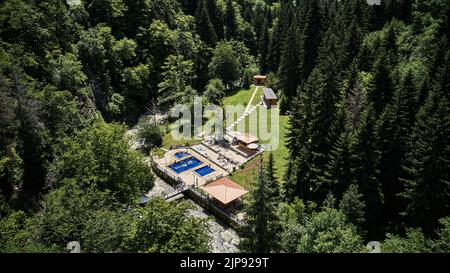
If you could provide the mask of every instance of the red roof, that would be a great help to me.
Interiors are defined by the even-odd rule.
[[[225,177],[218,180],[207,185],[203,186],[203,190],[219,201],[223,204],[227,204],[244,195],[249,192],[247,190],[233,181],[226,177]]]

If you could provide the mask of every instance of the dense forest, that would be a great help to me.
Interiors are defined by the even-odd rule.
[[[207,252],[209,239],[205,221],[188,215],[189,205],[182,202],[176,205],[157,198],[139,206],[139,197],[154,185],[155,176],[143,159],[148,152],[131,150],[125,134],[156,106],[164,112],[176,103],[191,103],[196,95],[203,96],[205,103],[216,103],[237,87],[249,88],[254,74],[268,75],[268,84],[280,97],[280,110],[289,117],[287,164],[282,176],[275,174],[273,157],[260,163],[242,234],[241,252],[363,252],[368,241],[381,241],[385,252],[450,252],[450,2],[446,0],[381,0],[381,5],[368,5],[365,0],[2,0],[0,8],[0,252],[64,252],[69,241],[80,241],[85,252]],[[160,145],[161,135],[154,125],[143,132],[151,148]]]

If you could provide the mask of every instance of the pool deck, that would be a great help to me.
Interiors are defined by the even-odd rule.
[[[162,158],[154,158],[155,163],[157,164],[158,168],[175,179],[183,181],[187,186],[191,185],[200,186],[216,180],[226,176],[230,173],[224,170],[224,169],[193,150],[189,148],[181,148],[168,151]],[[202,162],[201,164],[193,168],[187,170],[178,174],[167,166],[192,156],[194,156]],[[205,166],[208,166],[214,169],[215,171],[203,177],[193,171]],[[175,154],[180,152],[186,152],[191,154],[182,158],[177,158]]]

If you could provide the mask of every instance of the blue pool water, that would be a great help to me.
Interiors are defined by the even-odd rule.
[[[180,159],[185,157],[189,155],[191,155],[187,152],[179,152],[175,153],[175,156]]]
[[[171,169],[178,174],[179,174],[185,171],[198,166],[203,163],[200,160],[195,157],[192,156],[192,157],[187,158],[180,161],[172,164],[168,166]]]
[[[201,176],[202,176],[202,177],[207,175],[215,171],[215,170],[208,166],[204,166],[200,168],[195,170],[194,171]]]

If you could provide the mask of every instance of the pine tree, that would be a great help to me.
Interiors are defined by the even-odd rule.
[[[448,99],[446,100],[450,100],[450,80],[448,75],[450,75],[450,49],[446,51],[441,62],[442,62],[437,69],[436,74],[433,80],[432,84],[433,90],[439,90],[437,91]]]
[[[339,204],[339,208],[347,217],[350,222],[359,227],[364,223],[365,219],[365,209],[366,205],[363,199],[363,195],[359,192],[358,186],[355,184],[351,184],[345,192]]]
[[[297,161],[295,157],[291,155],[290,155],[288,159],[288,161],[286,169],[284,176],[283,193],[283,200],[287,202],[293,202],[296,196],[300,196],[297,188],[298,184],[297,182],[298,168]]]
[[[360,126],[352,140],[351,146],[352,164],[352,174],[355,182],[359,187],[359,189],[363,195],[364,201],[366,205],[365,209],[366,221],[365,230],[368,230],[368,236],[377,238],[385,234],[379,229],[384,225],[381,217],[382,213],[383,195],[381,190],[381,186],[378,180],[379,171],[377,168],[379,164],[379,153],[376,147],[376,137],[375,132],[376,120],[374,110],[370,103],[362,114]]]
[[[341,68],[345,68],[349,66],[355,57],[359,52],[361,41],[360,31],[358,28],[358,24],[356,20],[357,19],[353,19],[350,24],[349,28],[346,30],[343,38],[341,50],[344,51],[340,54],[340,58],[339,64]]]
[[[370,74],[364,74],[356,75],[355,71],[351,71],[345,84],[347,84],[349,88],[345,92],[346,94],[345,101],[344,101],[347,113],[347,120],[346,124],[349,128],[352,133],[356,131],[359,127],[361,120],[362,114],[365,109],[367,105],[367,92],[373,88],[371,79]]]
[[[393,83],[391,78],[390,71],[387,65],[388,60],[385,53],[383,51],[378,57],[375,62],[372,69],[372,73],[374,77],[374,88],[368,95],[369,102],[373,103],[374,110],[377,116],[381,115],[385,107],[391,100],[393,96]]]
[[[338,92],[337,92],[331,67],[325,70],[325,65],[324,70],[316,69],[312,72],[305,89],[313,87],[313,89],[307,93],[315,93],[312,105],[312,119],[308,121],[310,125],[310,130],[311,152],[310,171],[312,187],[316,195],[317,201],[324,197],[324,192],[320,190],[321,186],[321,178],[324,174],[324,170],[329,158],[329,152],[334,141],[333,132],[329,129],[333,127],[333,122],[337,115],[336,103],[337,103]],[[315,81],[316,83],[311,86],[311,82]]]
[[[308,82],[303,90],[299,89],[293,103],[298,107],[293,108],[290,117],[288,131],[286,135],[287,139],[287,145],[289,148],[289,158],[287,170],[285,177],[285,190],[288,200],[291,200],[295,195],[305,200],[310,200],[311,187],[309,179],[310,175],[309,167],[309,163],[311,159],[311,143],[309,122],[308,121],[312,119],[312,107],[314,100],[314,96],[313,87],[309,88]],[[318,83],[314,80],[309,83],[312,85]]]
[[[326,209],[334,209],[336,206],[336,199],[334,195],[331,191],[329,191],[322,203],[321,209],[325,210]]]
[[[291,100],[295,95],[300,82],[299,83],[300,77],[300,65],[299,67],[300,59],[300,44],[299,38],[300,32],[298,27],[295,21],[293,21],[288,29],[286,38],[282,42],[282,51],[278,73],[279,77],[280,85],[283,95],[281,107],[281,111],[284,112],[291,108],[290,106]]]
[[[277,72],[279,68],[280,59],[281,53],[281,32],[279,20],[275,20],[272,29],[270,33],[269,43],[267,56],[266,59],[266,63],[268,71],[273,72]]]
[[[328,161],[328,153],[331,148],[329,132],[336,114],[336,99],[337,93],[330,79],[331,74],[322,72],[321,69],[316,68],[311,74],[306,84],[299,92],[297,101],[298,105],[293,111],[290,121],[290,131],[287,136],[290,149],[290,162],[297,161],[298,175],[292,173],[293,177],[296,177],[296,193],[306,200],[315,201],[322,201],[327,193],[322,186],[325,166]]]
[[[225,37],[228,41],[237,37],[237,25],[235,9],[232,0],[227,0],[225,14],[225,24],[226,28]]]
[[[270,152],[265,170],[268,183],[268,187],[270,191],[270,199],[277,203],[280,201],[280,192],[278,179],[276,177],[275,173],[276,171],[274,165],[275,164],[273,154],[274,153]]]
[[[408,109],[409,102],[412,98],[405,93],[406,89],[398,88],[391,103],[387,105],[377,124],[377,148],[380,152],[379,171],[379,179],[382,184],[382,190],[385,198],[384,213],[385,219],[390,222],[398,219],[398,215],[403,205],[401,201],[397,196],[404,189],[399,180],[401,169],[401,164],[403,163],[407,149],[407,144],[408,136],[411,130],[409,108]]]
[[[312,0],[306,1],[305,11],[305,15],[304,19],[300,18],[304,26],[301,33],[300,38],[301,58],[300,69],[301,73],[300,84],[306,81],[316,64],[316,60],[318,56],[318,52],[321,39],[322,24],[319,4],[318,1]]]
[[[158,84],[158,93],[159,95],[158,100],[158,104],[164,106],[171,105],[177,102],[186,102],[193,98],[195,91],[190,85],[189,82],[191,78],[193,67],[192,61],[183,59],[185,58],[181,55],[177,56],[171,54],[167,59],[163,68],[164,72],[162,73],[163,81]]]
[[[210,16],[208,12],[206,0],[200,0],[198,4],[196,15],[196,20],[197,30],[201,38],[209,47],[214,48],[218,40],[213,24],[211,23]]]
[[[447,215],[450,207],[450,112],[448,100],[444,98],[436,90],[431,92],[426,104],[422,108],[417,117],[417,121],[410,139],[409,146],[409,152],[405,161],[404,167],[405,173],[401,179],[405,186],[405,190],[401,195],[407,199],[407,207],[406,212],[409,223],[423,228],[425,232],[429,234],[437,228],[438,224],[438,219]]]
[[[244,239],[242,240],[240,248],[244,251],[255,253],[267,253],[279,250],[279,242],[278,238],[281,226],[276,211],[276,206],[275,202],[272,198],[272,192],[269,187],[269,183],[261,156],[260,162],[258,180],[256,185],[251,194],[252,196],[251,201],[246,210],[247,219],[244,229]]]
[[[259,64],[260,70],[263,75],[267,73],[268,71],[268,66],[267,62],[269,47],[269,29],[268,20],[266,19],[263,27],[263,31],[262,36],[259,41],[259,50],[260,54],[259,59]]]
[[[408,122],[408,126],[411,127],[414,125],[415,118],[417,113],[417,109],[419,108],[418,101],[418,93],[414,83],[413,75],[411,69],[408,69],[406,73],[401,80],[400,86],[399,87],[400,91],[403,95],[403,99],[405,99],[405,110],[407,115],[406,117]]]
[[[214,27],[217,38],[220,40],[224,38],[224,25],[222,12],[218,9],[217,4],[217,0],[206,0],[207,4],[208,12],[210,19]]]
[[[329,159],[328,163],[326,164],[325,171],[322,179],[321,177],[322,188],[327,189],[331,189],[334,194],[338,199],[342,196],[344,192],[348,187],[352,179],[350,167],[351,165],[350,142],[350,138],[348,132],[343,132],[333,146],[330,152]]]

